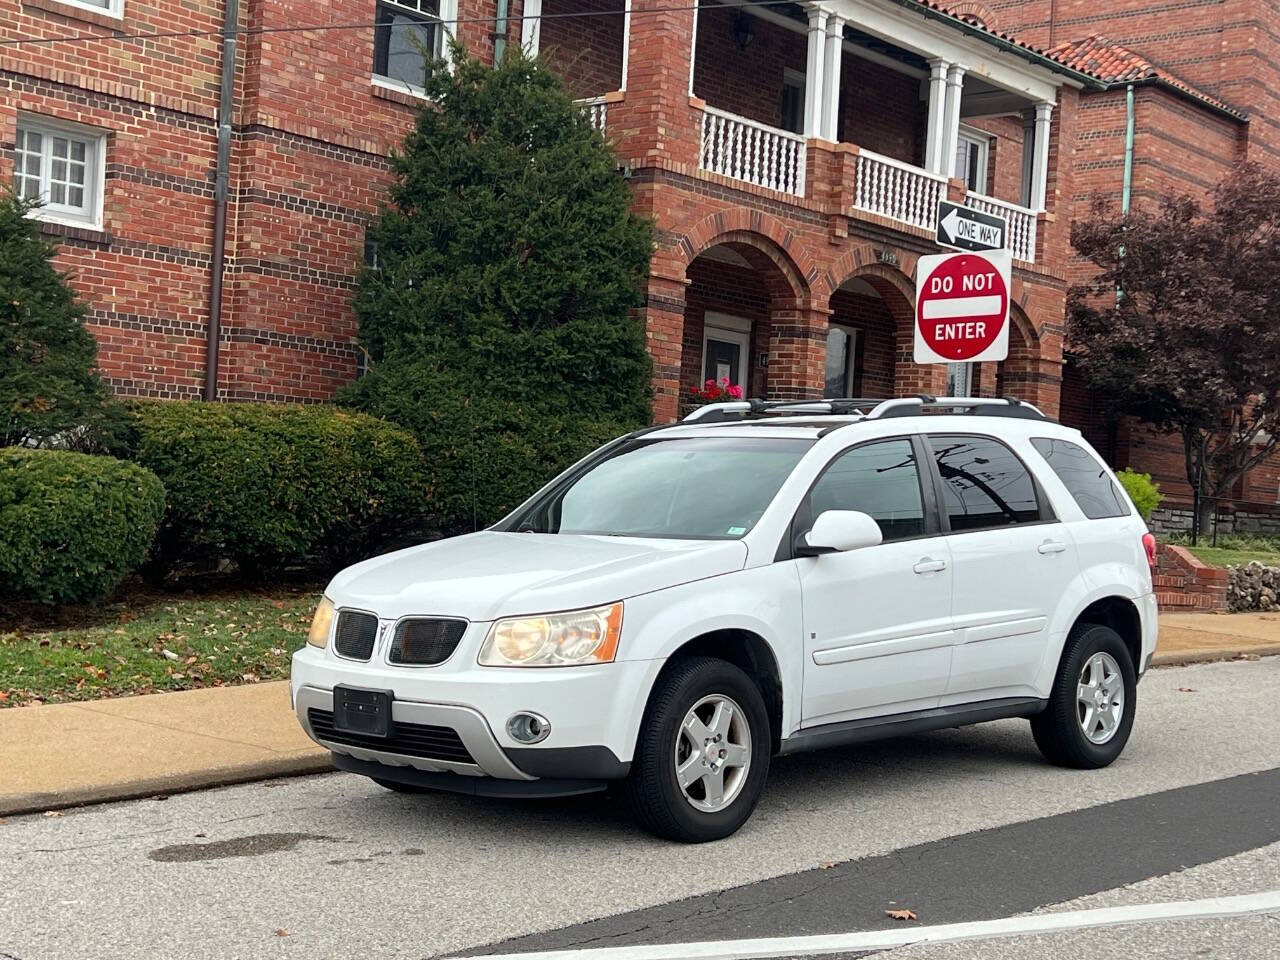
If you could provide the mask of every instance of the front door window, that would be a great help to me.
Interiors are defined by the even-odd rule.
[[[717,339],[709,333],[706,343],[704,380],[714,380],[717,384],[727,380],[729,384],[740,384],[740,377],[742,360],[740,343]]]

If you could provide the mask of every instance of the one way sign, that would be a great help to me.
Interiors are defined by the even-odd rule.
[[[977,211],[971,208],[946,201],[938,201],[936,243],[963,250],[979,251],[1005,249],[1008,223],[1004,218]]]

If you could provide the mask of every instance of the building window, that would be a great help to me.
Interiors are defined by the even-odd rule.
[[[986,194],[989,147],[989,137],[979,131],[969,128],[962,128],[958,133],[954,177],[964,180],[967,190]]]
[[[60,0],[65,4],[117,18],[121,18],[123,14],[123,0]]]
[[[14,191],[20,198],[40,201],[42,206],[32,212],[34,216],[95,226],[101,223],[101,203],[103,188],[103,159],[105,151],[105,137],[83,128],[44,120],[20,117],[17,128],[14,164]]]
[[[826,373],[823,397],[832,398],[846,398],[855,396],[855,364],[857,340],[857,329],[833,324],[828,329],[826,360]]]
[[[376,11],[374,74],[377,78],[414,89],[422,89],[430,72],[430,61],[442,55],[444,33],[440,0],[378,0]]]
[[[784,73],[781,97],[780,128],[798,134],[803,132],[806,79],[806,74],[787,68]]]

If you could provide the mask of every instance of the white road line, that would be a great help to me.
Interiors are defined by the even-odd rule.
[[[973,296],[944,299],[926,300],[922,308],[923,319],[930,320],[977,316],[995,315],[1001,307],[1002,301],[1001,296]]]
[[[1178,902],[1145,904],[1021,916],[992,920],[840,934],[676,944],[644,945],[491,955],[483,960],[765,960],[778,957],[811,956],[867,950],[885,950],[917,943],[942,942],[1033,934],[1048,934],[1085,928],[1164,921],[1247,915],[1280,909],[1280,890],[1261,893]]]

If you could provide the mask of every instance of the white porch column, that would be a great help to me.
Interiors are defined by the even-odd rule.
[[[823,109],[823,89],[825,37],[828,14],[825,10],[813,8],[808,13],[808,36],[805,103],[804,134],[807,137],[821,137]]]
[[[1034,135],[1030,198],[1030,208],[1037,211],[1044,210],[1046,201],[1050,128],[1050,121],[1053,104],[1045,102],[1035,104]]]
[[[944,128],[938,172],[950,177],[955,175],[955,160],[958,142],[962,88],[966,66],[952,63],[947,71]]]
[[[619,90],[625,91],[627,87],[627,78],[629,59],[629,44],[631,20],[631,0],[625,0],[624,11],[621,74]],[[536,0],[540,8],[542,0]],[[695,32],[696,30],[696,10],[695,12]],[[690,91],[692,95],[692,78]],[[529,0],[524,0],[527,4]],[[693,55],[691,52],[691,60]]]
[[[824,62],[822,122],[820,126],[822,138],[832,142],[837,141],[840,97],[840,82],[843,53],[843,35],[844,21],[840,16],[830,15],[826,24]]]
[[[934,59],[927,62],[930,68],[929,87],[927,106],[927,124],[924,168],[928,171],[937,173],[941,171],[941,150],[944,137],[947,69],[951,66],[945,59]]]
[[[539,48],[540,29],[542,6],[542,0],[525,0],[523,11],[521,43],[526,52],[532,55],[537,55]]]
[[[693,25],[690,38],[690,63],[688,83],[688,96],[694,96],[694,84],[698,20],[700,16],[700,2],[695,0],[693,15]],[[629,45],[630,10],[630,0],[627,0],[624,25],[626,31],[624,35]],[[623,89],[626,90],[626,70],[627,64],[624,56]]]

